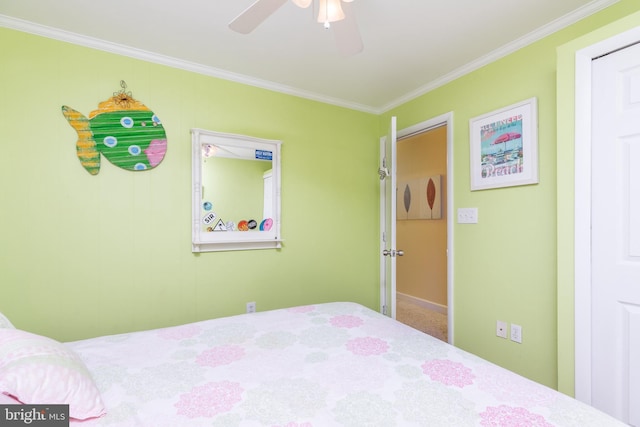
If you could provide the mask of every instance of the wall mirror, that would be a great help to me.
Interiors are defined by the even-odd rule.
[[[192,249],[195,252],[280,248],[282,243],[280,232],[280,153],[281,141],[261,139],[248,136],[216,132],[200,129],[192,129]]]

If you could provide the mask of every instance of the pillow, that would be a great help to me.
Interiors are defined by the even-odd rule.
[[[70,417],[81,420],[101,416],[106,412],[99,392],[85,365],[76,354],[62,344],[52,339],[16,329],[0,329],[0,392],[16,398],[20,402],[27,404],[69,404]]]
[[[0,311],[0,328],[11,328],[11,329],[15,328],[6,316],[4,316]]]

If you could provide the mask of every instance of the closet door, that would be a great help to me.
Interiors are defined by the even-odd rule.
[[[592,339],[591,343],[592,365],[592,405],[634,426],[640,426],[640,321],[640,43],[592,61],[592,70],[592,189],[591,200],[592,230],[591,263]]]

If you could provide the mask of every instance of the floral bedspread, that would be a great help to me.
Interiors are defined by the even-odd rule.
[[[569,397],[506,370],[355,303],[327,303],[216,319],[169,328],[104,337],[67,343],[86,363],[102,393],[108,414],[100,418],[71,424],[79,426],[143,426],[156,427],[207,426],[268,426],[272,427],[379,426],[561,426],[598,427],[622,425],[604,414]]]

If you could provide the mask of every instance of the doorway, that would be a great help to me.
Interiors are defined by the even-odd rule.
[[[446,217],[446,235],[447,243],[446,248],[447,290],[446,295],[447,303],[446,307],[447,317],[447,342],[454,345],[454,287],[453,268],[454,264],[453,205],[454,172],[453,165],[453,113],[449,112],[396,132],[397,117],[390,117],[388,134],[380,138],[380,160],[378,172],[380,181],[380,312],[395,319],[397,310],[396,303],[396,273],[397,259],[405,254],[396,244],[397,184],[396,162],[397,152],[397,139],[403,139],[445,126],[446,132],[446,179],[443,187],[441,181],[441,189],[447,196],[442,207],[444,211],[442,215]]]
[[[396,246],[404,251],[404,255],[397,259],[396,282],[396,319],[401,322],[446,342],[448,341],[448,327],[447,208],[447,123],[442,124],[399,138],[397,144],[397,197]]]

